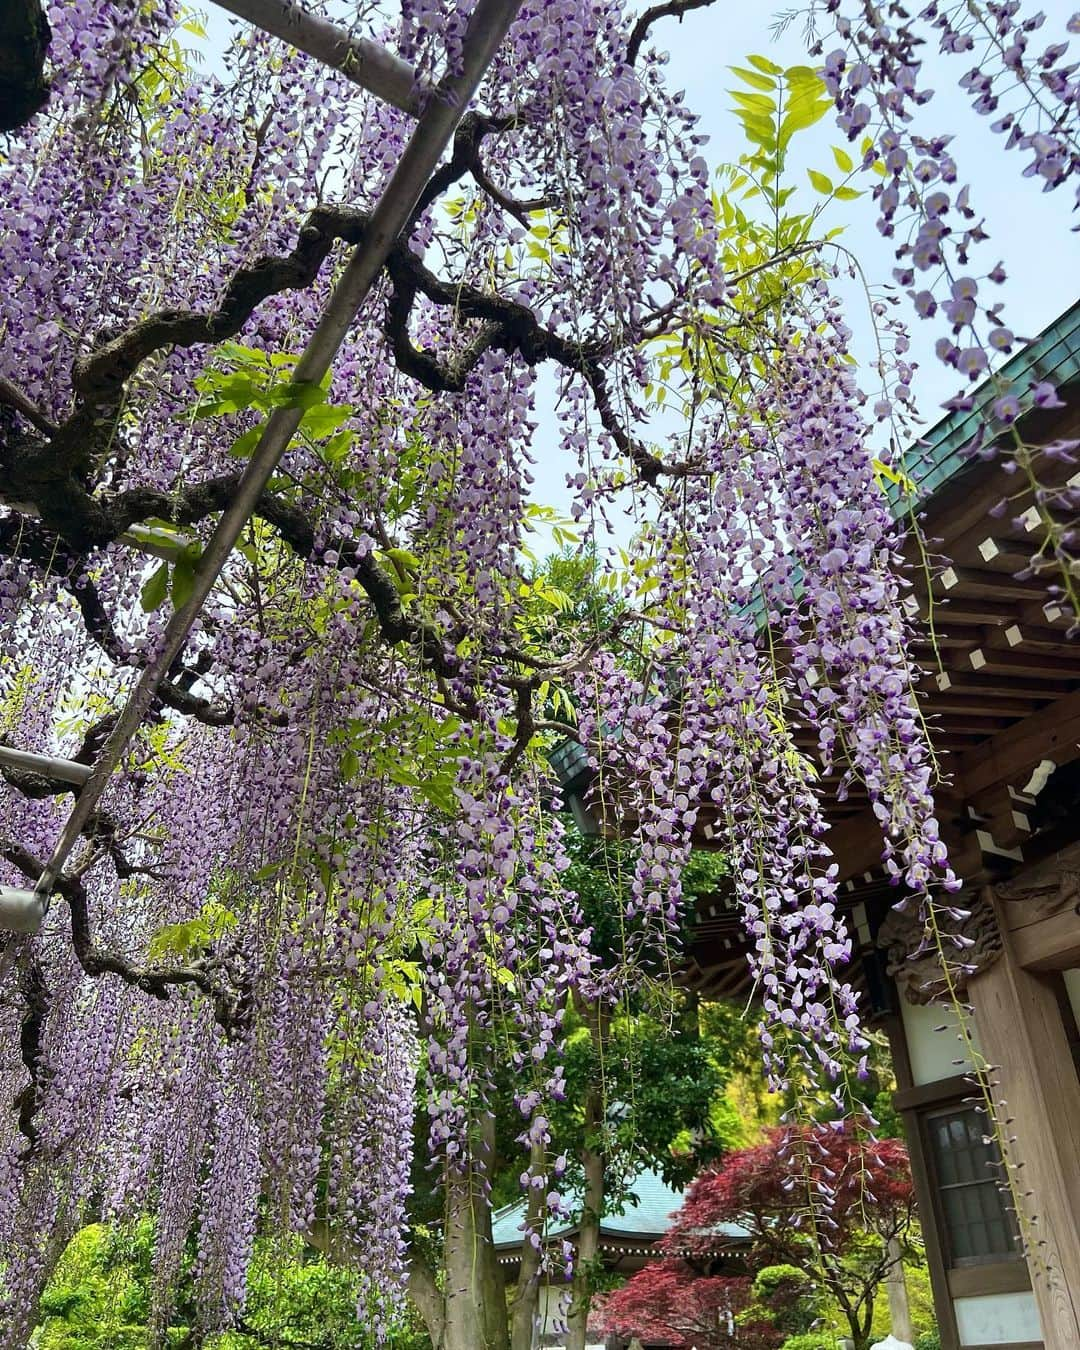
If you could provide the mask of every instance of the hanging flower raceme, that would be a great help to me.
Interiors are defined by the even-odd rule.
[[[839,127],[863,150],[864,164],[885,170],[873,193],[879,211],[878,228],[886,238],[897,238],[895,280],[906,290],[917,316],[943,324],[936,356],[960,376],[963,386],[944,406],[965,411],[975,406],[971,386],[990,372],[996,396],[979,408],[981,425],[967,452],[991,458],[1003,452],[1032,488],[1040,528],[1031,568],[1053,573],[1048,589],[1076,619],[1080,606],[1075,584],[1076,515],[1080,505],[1080,490],[1074,485],[1044,485],[1039,478],[1052,461],[1073,462],[1077,441],[1069,439],[1029,445],[1015,425],[1025,412],[1060,405],[1054,385],[1037,375],[1017,388],[995,370],[1018,343],[1002,301],[993,294],[1007,279],[1001,260],[979,271],[975,263],[987,235],[950,148],[953,137],[940,127],[924,130],[934,91],[925,87],[920,50],[924,37],[900,4],[847,6],[830,0],[842,46],[824,55],[824,80],[837,105]],[[974,63],[959,80],[980,115],[993,117],[992,129],[1005,137],[1005,148],[1029,155],[1022,173],[1050,191],[1063,185],[1080,170],[1080,90],[1076,62],[1066,64],[1069,40],[1035,44],[1047,21],[1043,12],[1024,18],[1017,1],[952,6],[934,1],[918,17],[940,36],[941,52]]]

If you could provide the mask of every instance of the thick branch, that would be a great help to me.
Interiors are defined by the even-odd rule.
[[[657,4],[644,12],[638,19],[632,31],[627,47],[626,58],[627,64],[632,66],[636,63],[641,47],[654,23],[665,17],[681,17],[687,12],[710,5],[713,0],[667,0],[666,3]]]
[[[496,117],[473,111],[465,114],[455,135],[451,157],[432,177],[420,197],[414,215],[417,220],[452,184],[468,173],[484,193],[499,206],[527,226],[529,212],[546,208],[552,203],[546,197],[517,202],[492,181],[480,157],[480,147],[486,135],[502,133],[520,126],[526,119],[526,114],[519,113]]]
[[[169,967],[142,966],[113,951],[98,946],[91,935],[88,898],[82,880],[66,873],[57,879],[54,889],[69,905],[73,949],[84,972],[91,977],[112,973],[128,984],[160,1000],[167,1000],[172,990],[178,987],[196,987],[213,1003],[215,1019],[229,1036],[238,1034],[247,1023],[250,995],[245,988],[224,987],[214,979],[209,961]],[[0,855],[20,870],[27,879],[36,881],[44,869],[44,863],[23,846],[6,840],[0,847]]]
[[[214,344],[238,334],[260,303],[277,293],[310,287],[336,241],[359,244],[368,220],[365,213],[347,208],[318,207],[309,213],[301,229],[296,247],[285,257],[264,257],[235,273],[218,308],[209,314],[178,310],[161,310],[128,328],[76,363],[74,384],[77,394],[86,405],[93,406],[114,402],[124,384],[148,357],[167,347]]]
[[[0,403],[19,412],[23,416],[38,430],[46,434],[53,434],[58,429],[33,402],[15,385],[5,377],[0,376]],[[0,91],[0,107],[4,97]],[[0,0],[1,6],[4,0]]]
[[[40,110],[48,98],[49,88],[44,76],[44,69],[51,32],[40,0],[0,0],[0,132],[9,132],[22,126]]]
[[[406,641],[417,647],[431,671],[447,678],[458,674],[458,665],[436,629],[405,612],[391,574],[369,553],[359,553],[354,539],[335,537],[327,542],[327,550],[337,554],[339,568],[350,568],[372,603],[383,638],[391,645]],[[234,494],[239,477],[239,473],[214,477],[174,495],[140,488],[118,496],[109,505],[110,527],[116,538],[138,520],[154,516],[179,524],[194,524],[226,506]],[[314,558],[316,539],[311,513],[267,491],[259,500],[254,513],[273,527],[297,556],[306,560]]]
[[[20,1029],[20,1056],[30,1081],[13,1103],[18,1111],[18,1129],[27,1141],[26,1157],[35,1152],[39,1136],[35,1121],[40,1095],[38,1073],[43,1040],[49,1012],[49,991],[40,962],[30,953],[25,957],[20,974],[19,987],[24,1003],[24,1012]]]
[[[420,113],[423,92],[416,74],[407,63],[371,41],[348,33],[322,17],[286,0],[214,0],[218,5],[318,60],[383,100],[414,116]]]
[[[485,350],[498,348],[509,355],[520,354],[530,366],[549,360],[584,378],[591,388],[602,423],[621,451],[630,459],[642,480],[652,484],[664,473],[674,473],[629,434],[616,415],[607,386],[602,360],[611,354],[610,346],[599,342],[578,344],[544,327],[527,306],[461,282],[448,282],[438,277],[411,251],[401,246],[390,255],[387,266],[394,288],[387,315],[387,330],[398,366],[434,392],[461,391],[468,374]],[[430,353],[414,348],[407,330],[408,318],[418,292],[440,307],[450,307],[463,318],[481,321],[483,345],[472,342],[450,365],[440,365]]]

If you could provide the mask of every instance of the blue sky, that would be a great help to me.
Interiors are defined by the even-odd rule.
[[[970,184],[972,205],[985,219],[989,240],[972,253],[972,270],[981,275],[1003,259],[1009,279],[997,298],[1006,300],[1005,319],[1019,336],[1034,337],[1080,295],[1080,234],[1070,232],[1080,221],[1071,184],[1045,195],[1036,180],[1022,178],[1023,158],[1018,152],[1005,153],[988,120],[975,115],[958,83],[971,64],[968,58],[943,56],[927,43],[923,79],[936,93],[924,110],[926,131],[951,134],[961,180]],[[807,62],[803,25],[797,20],[775,41],[770,30],[777,11],[791,7],[795,0],[775,5],[749,0],[736,4],[720,1],[715,6],[657,23],[653,30],[655,43],[669,52],[668,78],[674,88],[686,90],[687,105],[701,117],[700,129],[711,138],[702,152],[713,166],[734,160],[745,150],[742,129],[734,115],[729,90],[737,84],[727,67],[744,64],[748,53],[760,53],[784,67]],[[843,243],[855,253],[871,283],[891,282],[895,245],[878,234],[874,206],[868,194],[855,202],[833,205],[824,226],[844,224]],[[940,403],[957,391],[956,375],[937,361],[932,348],[941,331],[940,323],[917,320],[905,307],[901,312],[911,320],[912,356],[920,365],[913,387],[924,421],[931,426],[943,415]],[[831,145],[846,145],[830,114],[798,137],[791,178],[808,207],[821,200],[806,179],[807,166],[835,174]],[[854,285],[842,286],[857,357],[868,363],[875,358],[873,330],[864,293]],[[543,432],[535,493],[536,499],[560,505],[566,501],[561,458]],[[1047,43],[1066,38],[1065,24],[1075,9],[1073,0],[1053,0],[1043,5],[1048,19],[1040,36]],[[1071,39],[1080,59],[1080,38]]]

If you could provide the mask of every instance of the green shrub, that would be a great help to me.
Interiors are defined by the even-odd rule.
[[[780,1350],[837,1350],[838,1338],[836,1332],[804,1332],[790,1337],[782,1343]]]
[[[790,1265],[780,1264],[765,1267],[756,1274],[752,1288],[753,1303],[740,1320],[749,1322],[764,1321],[790,1336],[807,1332],[820,1318],[824,1303],[807,1274],[798,1268]]]
[[[941,1350],[941,1342],[939,1333],[936,1329],[924,1331],[917,1336],[915,1343],[915,1350]]]

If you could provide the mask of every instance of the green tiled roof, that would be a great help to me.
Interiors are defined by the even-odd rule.
[[[972,410],[951,412],[908,449],[904,457],[903,468],[916,485],[918,501],[922,504],[971,462],[962,455],[962,449],[973,441],[981,423],[985,421],[990,429],[990,440],[997,439],[1007,429],[995,420],[989,408],[998,396],[1001,383],[1013,386],[1022,399],[1032,383],[1048,380],[1060,389],[1080,379],[1080,304],[1079,300],[1054,321],[1044,332],[1013,355],[996,373],[995,377],[982,382],[976,392]],[[898,512],[911,504],[902,500],[899,491],[895,489],[889,493]]]
[[[637,1176],[629,1189],[637,1204],[629,1196],[616,1212],[604,1216],[601,1221],[601,1236],[617,1238],[659,1239],[670,1227],[672,1214],[682,1205],[683,1194],[666,1185],[659,1173],[644,1169]],[[525,1204],[524,1200],[498,1210],[493,1216],[493,1241],[497,1250],[518,1247],[521,1243]],[[715,1230],[718,1238],[726,1238],[735,1244],[749,1237],[745,1229],[735,1224],[721,1224]],[[577,1226],[572,1220],[548,1230],[548,1236],[554,1238],[574,1232]],[[571,1196],[571,1205],[580,1204],[580,1200]]]

